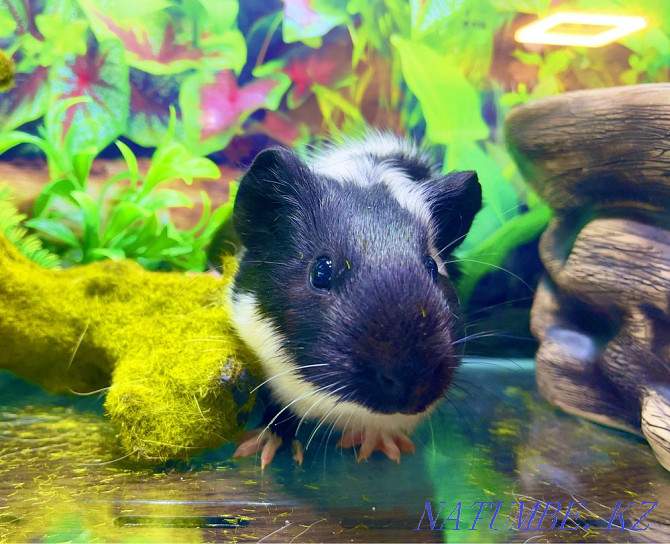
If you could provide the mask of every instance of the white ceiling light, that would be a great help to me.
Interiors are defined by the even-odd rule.
[[[647,22],[641,17],[636,17],[609,15],[575,13],[556,13],[520,29],[515,33],[515,38],[518,42],[525,43],[595,47],[604,45],[645,27]],[[609,27],[598,33],[580,32],[550,32],[550,30],[562,25],[572,25],[602,27]]]

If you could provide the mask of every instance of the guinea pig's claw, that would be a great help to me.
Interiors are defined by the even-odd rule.
[[[395,443],[399,448],[401,452],[406,453],[410,453],[415,454],[415,447],[411,439],[402,433],[395,436]]]
[[[390,459],[400,463],[401,453],[415,453],[415,447],[411,440],[403,433],[368,433],[359,431],[346,434],[341,437],[336,446],[346,448],[360,446],[357,458],[358,462],[368,459],[374,451],[378,451],[382,452]]]
[[[292,443],[292,457],[301,467],[304,459],[303,450],[301,442],[295,438]]]
[[[237,448],[233,455],[234,458],[241,457],[246,457],[254,454],[261,450],[261,468],[262,470],[272,461],[277,450],[281,446],[282,440],[277,435],[267,430],[264,432],[260,429],[256,429],[245,434],[239,443]]]
[[[270,433],[270,436],[265,444],[261,453],[261,471],[272,461],[277,450],[281,446],[282,440],[276,435],[274,433]]]
[[[256,453],[261,445],[259,437],[261,431],[259,428],[246,433],[238,443],[238,446],[233,455],[234,458],[241,457],[246,457]]]

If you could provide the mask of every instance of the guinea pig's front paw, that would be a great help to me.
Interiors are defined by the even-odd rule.
[[[266,429],[256,429],[246,433],[238,444],[237,448],[233,455],[234,458],[247,457],[261,451],[261,470],[271,463],[274,458],[275,454],[282,444],[282,439],[276,434]],[[292,449],[293,459],[301,466],[303,461],[303,449],[301,443],[297,440],[293,440]]]
[[[401,432],[375,431],[366,430],[360,431],[344,433],[335,447],[346,448],[361,446],[356,459],[359,461],[368,459],[374,451],[379,451],[384,453],[390,459],[400,463],[401,453],[414,453],[415,449],[414,445],[410,438],[405,434]]]

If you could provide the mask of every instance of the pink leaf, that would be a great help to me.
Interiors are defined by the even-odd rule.
[[[320,52],[314,52],[306,58],[302,57],[295,57],[290,61],[285,70],[286,73],[294,84],[293,102],[301,102],[310,90],[313,84],[317,84],[326,86],[332,83],[338,79],[340,75],[342,64],[335,56],[336,55]]]
[[[10,130],[39,117],[43,114],[46,108],[48,89],[48,68],[39,66],[31,73],[16,73],[13,89],[0,94],[0,125],[6,130]]]
[[[267,112],[263,121],[255,124],[249,132],[264,134],[287,146],[292,146],[300,136],[300,132],[297,126],[296,122],[277,112]]]
[[[62,120],[62,137],[70,139],[71,152],[89,152],[93,147],[101,149],[119,135],[125,127],[128,114],[130,90],[128,80],[128,68],[123,59],[123,47],[117,40],[112,40],[88,48],[87,53],[75,57],[59,67],[51,68],[51,97],[56,101],[79,97],[88,97],[89,101],[76,104],[68,108]],[[76,125],[76,129],[69,133],[70,127]]]
[[[321,37],[328,33],[331,29],[338,25],[343,23],[347,18],[346,10],[344,9],[327,13],[314,10],[311,6],[311,0],[284,0],[284,18],[282,30],[284,40],[287,44],[302,40]]]
[[[161,64],[169,64],[178,60],[197,60],[205,56],[202,50],[183,44],[175,43],[175,31],[173,23],[168,24],[165,29],[165,33],[158,49],[153,46],[147,31],[142,29],[139,34],[139,38],[132,28],[125,29],[116,24],[111,18],[98,14],[98,17],[107,25],[109,30],[119,38],[124,44],[127,51],[136,55],[142,59],[157,62]]]
[[[256,80],[242,87],[238,87],[236,79],[231,71],[227,70],[218,73],[214,82],[204,85],[201,89],[200,105],[201,111],[201,140],[205,140],[210,137],[224,132],[238,125],[238,119],[245,113],[252,112],[264,106],[270,92],[280,83],[276,80],[268,78]]]

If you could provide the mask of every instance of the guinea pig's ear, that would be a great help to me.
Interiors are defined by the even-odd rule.
[[[453,172],[430,182],[431,189],[430,194],[431,207],[437,226],[436,246],[439,252],[447,248],[446,254],[450,253],[463,241],[471,226],[476,213],[480,210],[482,201],[482,191],[475,171],[465,171],[463,172]]]
[[[257,155],[250,167],[241,180],[235,200],[233,216],[234,229],[246,247],[252,247],[257,243],[267,243],[268,236],[275,236],[278,218],[289,213],[297,204],[296,197],[309,176],[307,166],[291,151],[285,148],[275,147],[263,151]]]

